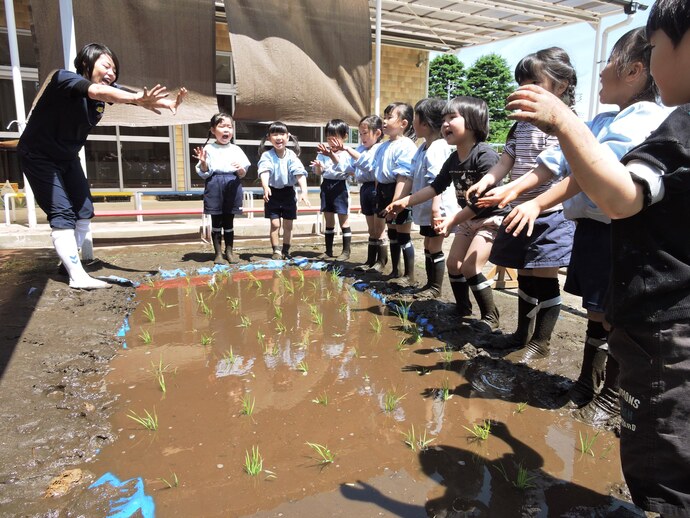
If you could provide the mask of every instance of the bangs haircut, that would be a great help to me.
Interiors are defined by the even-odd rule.
[[[76,73],[90,80],[93,73],[94,66],[97,60],[104,54],[108,56],[112,59],[115,69],[115,78],[114,82],[116,82],[120,73],[120,67],[118,58],[107,46],[97,43],[90,43],[83,46],[73,61],[76,71]]]
[[[231,116],[227,113],[223,112],[219,112],[215,114],[214,114],[210,121],[210,127],[214,127],[221,123],[224,119],[227,119],[234,127],[234,121]]]
[[[460,96],[452,99],[446,103],[441,115],[443,117],[447,115],[461,115],[465,121],[465,127],[473,132],[478,143],[487,140],[489,132],[489,112],[488,107],[485,101],[476,97],[464,96]]]
[[[293,150],[298,157],[301,153],[301,150],[298,139],[290,133],[286,125],[279,121],[277,121],[270,124],[266,133],[260,141],[258,151],[260,156],[267,149],[266,142],[270,135],[279,134],[288,134],[288,146],[291,139],[293,143]]]
[[[679,44],[683,37],[690,27],[690,3],[686,0],[657,0],[652,7],[647,21],[646,32],[648,39],[656,30],[662,30],[671,40],[675,48]]]
[[[369,115],[364,117],[359,121],[358,126],[364,125],[368,128],[370,132],[375,132],[377,131],[381,132],[377,140],[377,143],[381,141],[383,137],[382,130],[383,123],[381,118],[377,115]]]
[[[414,111],[411,105],[401,102],[394,102],[385,107],[384,114],[385,115],[397,114],[401,120],[406,120],[408,123],[403,135],[415,141],[416,136],[413,127],[413,121]]]
[[[515,70],[515,79],[518,84],[530,81],[537,81],[544,76],[548,77],[556,84],[567,84],[566,89],[561,97],[564,103],[572,107],[575,102],[575,88],[577,84],[577,75],[569,57],[566,51],[559,47],[552,47],[529,54],[521,59]]]
[[[279,121],[271,123],[267,131],[267,135],[278,134],[288,134],[289,130],[285,124]]]
[[[339,137],[343,139],[349,135],[349,126],[346,122],[341,119],[333,119],[326,124],[325,128],[325,132],[326,136],[335,136]]]
[[[414,112],[420,122],[424,123],[437,132],[440,132],[443,121],[441,116],[447,102],[438,98],[426,98],[418,101],[414,108]]]

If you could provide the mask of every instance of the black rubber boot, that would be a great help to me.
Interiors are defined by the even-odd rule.
[[[505,358],[516,363],[525,363],[532,360],[546,358],[550,353],[550,339],[559,315],[561,303],[559,302],[551,306],[540,308],[535,320],[535,328],[532,337],[525,348],[510,354]]]
[[[211,236],[215,255],[214,260],[214,264],[225,264],[225,260],[224,260],[221,247],[222,235],[221,231],[212,231]]]
[[[330,258],[334,257],[333,248],[335,233],[335,228],[326,228],[324,233],[325,245],[325,252],[320,255],[316,258],[321,260]]]
[[[415,280],[414,249],[413,245],[410,239],[410,234],[406,234],[398,233],[398,239],[403,260],[404,268],[403,275],[391,280],[390,284],[403,288],[414,286]]]
[[[382,273],[384,269],[388,263],[388,247],[386,243],[382,240],[376,240],[376,249],[377,247],[376,259],[374,263],[368,271]]]
[[[531,314],[537,304],[537,300],[519,289],[518,296],[518,307],[517,328],[512,334],[492,335],[491,340],[488,346],[495,349],[512,349],[525,347],[529,341],[532,335],[534,322],[535,320]]]
[[[472,305],[469,296],[470,287],[462,274],[454,275],[449,273],[449,282],[456,302],[455,305],[455,312],[462,317],[472,315]]]
[[[490,333],[498,329],[500,324],[498,307],[495,305],[493,296],[492,281],[487,280],[484,274],[480,273],[466,280],[477,302],[480,312],[480,320],[473,322],[472,327],[478,331]]]
[[[442,292],[442,286],[445,273],[445,257],[442,251],[438,253],[430,256],[427,261],[427,273],[429,280],[429,287],[416,294],[417,297],[422,297],[435,298],[440,296]]]
[[[234,232],[234,228],[229,230],[225,230],[223,235],[224,239],[225,248],[223,256],[229,264],[233,264],[237,263],[237,259],[233,256]]]
[[[290,254],[290,250],[291,244],[287,243],[283,243],[281,251],[282,257],[284,260],[288,260],[292,258]]]
[[[606,347],[606,341],[588,336],[586,336],[584,347],[581,370],[578,378],[568,392],[568,406],[575,409],[580,408],[590,403],[594,398],[604,378],[604,373],[608,353]]]
[[[341,254],[335,259],[338,261],[346,261],[349,259],[351,252],[351,242],[352,236],[350,227],[340,229],[342,230],[343,246]]]
[[[377,254],[378,250],[377,240],[369,238],[367,250],[367,258],[365,263],[354,268],[355,271],[365,271],[372,267],[376,261]]]
[[[401,254],[401,247],[398,241],[398,234],[396,230],[389,229],[388,233],[389,235],[389,240],[390,258],[392,269],[389,279],[393,279],[399,277],[400,275],[399,271]]]
[[[619,387],[619,364],[613,357],[609,355],[606,362],[604,385],[598,395],[587,405],[573,412],[573,416],[577,419],[589,424],[596,426],[601,426],[606,424],[620,416]]]
[[[433,277],[431,256],[428,250],[424,248],[425,262],[425,270],[427,281],[424,286],[423,286],[418,290],[417,294],[423,294],[424,291],[429,289],[431,285],[432,275]]]

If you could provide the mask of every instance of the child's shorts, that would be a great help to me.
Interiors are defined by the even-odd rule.
[[[294,221],[297,217],[297,204],[296,193],[294,187],[290,186],[282,189],[271,187],[271,195],[269,199],[265,204],[265,218],[274,219],[281,218]]]
[[[574,231],[574,223],[563,216],[562,211],[555,211],[540,215],[535,221],[532,236],[527,236],[525,230],[518,237],[505,233],[505,225],[501,224],[493,245],[489,260],[493,264],[510,268],[523,269],[558,267],[569,265]]]
[[[376,186],[375,182],[366,182],[361,185],[360,192],[360,200],[361,212],[366,216],[371,216],[376,214]]]
[[[622,469],[634,503],[644,509],[666,516],[690,516],[690,458],[688,417],[690,409],[690,325],[687,321],[640,325],[635,328],[614,327],[608,339],[610,352],[620,365],[620,396],[621,412],[620,453]]]
[[[611,239],[610,224],[604,223],[587,218],[577,220],[571,256],[564,288],[566,292],[582,297],[582,305],[585,309],[601,313],[605,312],[605,301],[610,278],[611,258]]]
[[[466,221],[455,227],[455,235],[458,235],[469,238],[480,237],[484,238],[488,242],[494,242],[502,222],[504,216],[500,215],[501,216],[492,216],[485,218],[477,218]]]
[[[376,190],[376,216],[385,220],[386,216],[380,216],[381,212],[392,202],[395,192],[396,182],[385,184],[379,183]],[[390,224],[400,225],[412,222],[412,211],[409,209],[405,209],[400,213],[396,217]]]
[[[206,179],[203,199],[204,213],[209,215],[234,214],[242,214],[243,191],[240,179],[233,173],[215,173]]]
[[[346,180],[342,180],[322,179],[320,195],[321,205],[321,212],[326,212],[345,215],[349,213],[350,198]]]
[[[443,236],[435,232],[434,228],[432,226],[428,225],[421,225],[419,228],[419,232],[421,236],[426,237],[432,238],[437,237],[443,237]]]

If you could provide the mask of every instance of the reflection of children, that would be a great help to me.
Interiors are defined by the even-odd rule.
[[[438,175],[452,150],[446,141],[441,137],[442,115],[446,102],[440,99],[428,98],[419,101],[415,106],[414,111],[413,127],[418,138],[423,138],[424,142],[418,149],[412,160],[411,192],[417,192],[430,184]],[[445,191],[427,202],[416,205],[413,209],[413,222],[420,227],[420,233],[424,238],[425,268],[427,276],[427,284],[415,295],[419,297],[440,297],[445,270],[445,258],[442,248],[445,235],[438,235],[433,229],[433,221],[456,209],[457,205],[452,188],[448,186]],[[404,190],[402,194],[407,194]]]
[[[412,139],[415,137],[412,124],[414,114],[412,106],[405,103],[397,102],[388,105],[384,110],[383,133],[389,138],[379,146],[375,153],[377,216],[375,222],[377,239],[383,239],[387,218],[383,212],[386,206],[399,197],[411,175],[411,161],[417,149]],[[403,276],[408,281],[413,281],[414,271],[412,242],[410,236],[412,218],[410,210],[404,210],[396,218],[387,224],[392,267],[391,279],[400,277],[399,265],[402,252],[404,258],[405,270]]]
[[[356,181],[361,184],[360,191],[360,203],[361,211],[365,216],[369,235],[367,259],[363,265],[357,266],[354,270],[365,271],[377,265],[375,271],[381,271],[386,262],[377,261],[378,256],[383,259],[386,251],[384,241],[379,239],[375,230],[376,199],[375,176],[375,165],[374,158],[376,150],[382,137],[382,119],[376,115],[369,115],[361,119],[358,128],[361,145],[356,148],[341,146],[351,157],[350,172],[354,173]],[[339,151],[339,144],[334,142],[330,147],[335,151]],[[380,248],[384,249],[382,254]]]
[[[503,216],[502,211],[491,208],[480,210],[466,195],[467,190],[494,166],[499,160],[498,154],[485,142],[489,131],[489,114],[487,105],[483,100],[471,97],[457,97],[448,102],[443,111],[442,135],[448,144],[456,146],[456,150],[444,164],[440,173],[431,185],[390,205],[387,210],[398,212],[408,206],[416,204],[440,194],[453,183],[458,203],[464,209],[447,217],[437,225],[436,230],[445,235],[456,225],[460,225],[456,232],[447,261],[450,284],[456,301],[455,310],[459,316],[471,316],[472,308],[469,296],[470,287],[479,305],[482,323],[493,329],[499,325],[499,314],[494,302],[491,284],[482,273]]]
[[[341,254],[335,259],[339,261],[346,261],[350,257],[352,235],[349,223],[350,195],[347,182],[349,165],[351,161],[349,154],[342,147],[349,134],[349,126],[342,119],[334,119],[327,123],[325,129],[328,145],[319,144],[317,159],[311,163],[316,174],[322,176],[321,193],[321,211],[324,215],[326,227],[324,236],[326,248],[325,253],[319,258],[323,259],[334,257],[333,247],[335,232],[335,215],[337,214],[342,234],[343,241]]]
[[[489,258],[493,264],[518,269],[518,320],[517,329],[513,334],[505,335],[491,344],[495,347],[516,348],[522,349],[509,355],[509,360],[525,362],[531,359],[544,358],[549,354],[550,340],[560,312],[561,301],[558,270],[569,263],[574,224],[563,216],[562,207],[558,205],[542,213],[536,223],[534,235],[515,237],[507,233],[504,226],[500,227]],[[540,152],[557,143],[557,139],[544,133],[534,126],[520,121],[511,129],[505,147],[498,164],[468,191],[468,196],[481,195],[490,187],[498,185],[509,172],[511,181],[531,171]],[[575,71],[566,52],[560,48],[552,47],[526,56],[518,64],[515,71],[515,78],[519,85],[539,84],[562,99],[564,106],[573,106],[577,79]],[[522,202],[533,198],[550,187],[554,180],[522,195],[517,201]]]
[[[687,423],[690,410],[690,239],[687,223],[690,219],[690,70],[690,4],[685,0],[656,0],[646,23],[651,52],[650,69],[666,106],[680,106],[641,144],[625,155],[620,162],[608,149],[598,143],[588,127],[547,92],[534,85],[524,86],[509,97],[508,110],[520,110],[511,117],[536,124],[544,130],[556,135],[577,183],[599,208],[611,218],[612,275],[606,317],[613,327],[608,339],[611,354],[620,363],[621,443],[622,469],[633,500],[641,508],[667,516],[690,516],[690,428]]]
[[[259,149],[262,154],[257,167],[263,190],[263,196],[265,203],[265,217],[270,219],[270,240],[273,252],[272,259],[290,259],[289,254],[293,222],[297,217],[297,200],[294,186],[298,184],[301,190],[300,199],[305,205],[310,205],[307,196],[306,170],[298,158],[299,152],[299,143],[282,122],[274,122],[269,127],[267,133],[261,140]],[[282,251],[279,244],[281,222],[283,227],[283,240]],[[294,141],[295,151],[287,148],[290,138]],[[274,147],[264,152],[266,139]]]
[[[36,201],[46,214],[52,230],[51,237],[56,251],[69,275],[69,287],[79,289],[109,288],[110,284],[88,276],[79,259],[79,249],[90,229],[90,220],[94,215],[93,204],[88,184],[77,153],[85,143],[89,133],[99,122],[103,115],[106,103],[132,104],[160,113],[159,109],[170,109],[174,114],[187,93],[183,87],[175,100],[167,99],[168,91],[160,85],[138,92],[130,92],[119,88],[116,83],[119,71],[119,62],[115,54],[105,45],[90,43],[81,48],[74,61],[76,73],[59,69],[46,83],[30,115],[26,128],[19,141],[18,152],[22,169],[36,197]]]
[[[196,170],[200,177],[205,179],[204,199],[204,213],[211,215],[212,239],[215,255],[214,264],[223,264],[225,258],[228,263],[236,263],[233,253],[234,233],[234,215],[242,213],[243,192],[240,180],[245,176],[250,163],[244,152],[236,145],[231,142],[234,132],[232,117],[224,113],[217,113],[212,118],[210,124],[209,137],[203,147],[196,147],[194,157],[199,160]],[[225,250],[221,253],[221,236],[225,242]],[[215,143],[207,144],[212,135],[216,139]]]

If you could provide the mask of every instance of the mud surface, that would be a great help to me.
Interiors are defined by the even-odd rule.
[[[572,419],[561,397],[578,373],[585,322],[575,300],[562,311],[553,340],[551,358],[517,366],[481,349],[483,338],[448,311],[446,285],[443,300],[416,301],[403,294],[416,314],[426,317],[441,340],[428,333],[417,343],[400,328],[400,321],[364,292],[353,298],[349,287],[355,279],[370,282],[368,289],[387,290],[378,277],[357,274],[348,268],[364,259],[365,247],[355,246],[352,260],[344,265],[344,281],[308,278],[289,298],[282,278],[273,274],[261,279],[218,279],[225,291],[213,292],[205,280],[161,285],[156,274],[153,286],[119,287],[92,293],[70,290],[58,273],[51,251],[0,251],[2,290],[0,410],[0,516],[104,516],[111,494],[87,489],[103,473],[113,473],[121,480],[141,478],[159,516],[444,516],[645,516],[630,504],[620,471],[617,439],[612,431],[600,430],[589,456],[580,454],[580,437],[593,437],[597,431]],[[141,281],[159,269],[208,267],[210,255],[195,246],[163,246],[96,250],[100,262],[91,267],[95,275],[115,275]],[[515,293],[510,289],[496,294],[505,330],[514,329]],[[258,445],[264,460],[263,473],[253,478],[243,472],[245,452]],[[126,415],[155,409],[160,425],[157,432],[148,432]],[[414,424],[415,432],[434,439],[425,451],[413,451],[403,442]],[[335,453],[335,462],[323,466],[306,442],[324,444]],[[491,420],[489,439],[476,441],[467,429]],[[405,395],[394,411],[384,411],[385,394]],[[241,250],[244,261],[268,258],[266,249]],[[256,402],[253,416],[242,415],[242,399],[249,394]],[[165,394],[154,376],[157,367],[165,369]],[[124,339],[115,337],[127,316],[131,329]],[[277,318],[270,293],[276,293],[283,314]],[[156,321],[151,323],[142,310],[150,302]],[[371,329],[374,316],[384,324],[380,334]],[[314,323],[313,304],[323,316],[323,324]],[[527,477],[524,489],[516,488],[519,472]],[[301,245],[297,250],[313,257],[317,252]],[[241,300],[238,311],[232,311],[233,299]],[[308,364],[306,376],[299,370],[300,362]],[[151,334],[151,344],[144,344],[145,330]],[[200,308],[199,294],[211,312]],[[328,405],[313,402],[327,395]],[[252,322],[242,327],[241,315]],[[443,388],[452,398],[443,401]]]

